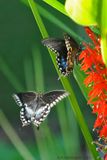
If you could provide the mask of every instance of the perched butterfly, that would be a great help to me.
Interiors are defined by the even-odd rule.
[[[22,107],[21,108],[20,113],[20,117],[23,126],[29,125],[31,122],[39,128],[40,123],[45,120],[50,111],[53,106],[64,98],[69,95],[68,92],[67,92],[63,90],[56,90],[44,94],[40,94],[35,92],[29,92],[13,94],[13,97],[18,106]]]
[[[52,51],[55,53],[56,53],[56,58],[57,64],[62,75],[66,76],[69,75],[70,72],[72,72],[74,66],[74,62],[76,59],[77,55],[80,50],[80,46],[76,43],[74,39],[73,39],[67,34],[65,34],[64,37],[64,39],[48,38],[47,38],[43,40],[42,39],[42,43],[45,47],[46,46]]]

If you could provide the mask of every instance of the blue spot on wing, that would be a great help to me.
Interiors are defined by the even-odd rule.
[[[67,66],[67,65],[66,61],[62,56],[61,61],[61,65],[65,70]]]

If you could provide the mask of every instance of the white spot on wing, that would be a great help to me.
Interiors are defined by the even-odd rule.
[[[57,104],[55,103],[57,103],[69,95],[68,91],[67,93],[66,91],[65,93],[61,95],[59,97],[58,96],[56,100],[55,98],[55,101],[50,104],[50,107],[54,107],[53,106]]]
[[[18,94],[13,94],[13,97],[18,106],[22,107],[21,106],[23,105],[20,99],[17,95]]]

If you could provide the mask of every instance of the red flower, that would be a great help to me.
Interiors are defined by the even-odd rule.
[[[88,104],[93,105],[93,113],[97,114],[97,118],[94,125],[94,128],[97,128],[97,130],[99,134],[100,137],[104,137],[107,138],[107,69],[104,64],[102,59],[100,45],[100,36],[95,35],[90,29],[89,27],[85,27],[86,32],[91,39],[93,43],[94,44],[90,45],[84,43],[82,44],[86,47],[85,48],[81,53],[79,57],[79,59],[81,62],[81,69],[85,72],[87,76],[85,80],[84,81],[85,85],[90,88],[90,90],[88,94]]]

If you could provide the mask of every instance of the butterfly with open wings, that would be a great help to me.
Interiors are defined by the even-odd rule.
[[[44,94],[42,94],[34,92],[29,92],[19,93],[13,94],[13,97],[18,106],[22,107],[21,108],[20,113],[20,117],[22,124],[22,126],[26,126],[32,123],[37,126],[38,129],[41,122],[43,122],[50,112],[51,108],[57,104],[55,103],[57,103],[69,95],[68,92],[67,92],[63,90],[54,90],[56,91],[51,91]]]

